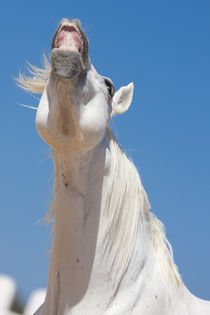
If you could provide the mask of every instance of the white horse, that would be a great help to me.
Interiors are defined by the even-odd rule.
[[[118,144],[109,127],[109,122],[114,115],[123,113],[129,108],[133,93],[133,84],[122,87],[116,92],[111,80],[98,74],[90,62],[88,55],[88,42],[78,20],[63,19],[52,40],[51,65],[46,65],[44,70],[32,67],[33,78],[19,76],[19,83],[23,88],[42,95],[37,112],[36,125],[39,134],[52,148],[55,169],[54,190],[51,213],[54,218],[53,232],[54,236],[50,254],[48,288],[45,301],[36,314],[43,315],[154,315],[210,315],[210,302],[201,300],[192,295],[184,285],[173,260],[171,247],[166,238],[163,226],[149,210],[150,205],[136,168]]]

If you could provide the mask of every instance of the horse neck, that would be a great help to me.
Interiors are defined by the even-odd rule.
[[[54,196],[52,204],[54,217],[53,236],[53,242],[51,250],[50,259],[48,287],[46,302],[50,307],[49,313],[54,315],[55,308],[58,307],[55,303],[59,290],[59,305],[67,305],[70,307],[78,303],[82,298],[86,291],[89,284],[96,255],[96,251],[99,235],[98,231],[101,213],[102,195],[104,174],[108,171],[105,153],[107,145],[105,139],[92,151],[85,154],[80,154],[69,152],[59,154],[55,151],[53,154],[55,169],[54,192]]]
[[[65,260],[61,264],[63,265],[67,263],[68,267],[73,265],[87,269],[87,262],[89,270],[94,254],[96,245],[100,215],[102,188],[104,174],[105,160],[105,140],[100,145],[91,152],[83,154],[73,153],[62,155],[54,153],[55,177],[54,188],[53,213],[55,218],[53,230],[54,236],[53,249],[56,249],[56,258]]]
[[[145,230],[147,225],[144,216],[147,216],[148,201],[135,168],[122,151],[109,131],[108,134],[109,140],[105,137],[101,143],[91,152],[84,154],[61,154],[54,153],[55,175],[53,207],[54,221],[53,231],[54,235],[50,258],[49,279],[46,303],[51,305],[50,314],[59,306],[55,304],[59,296],[59,305],[71,307],[81,301],[87,292],[94,292],[94,299],[103,297],[108,303],[116,294],[125,279],[127,285],[132,279],[139,274],[144,264],[148,249]]]

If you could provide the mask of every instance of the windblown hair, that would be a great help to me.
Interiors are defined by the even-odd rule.
[[[112,273],[115,277],[116,282],[121,281],[128,268],[132,258],[139,233],[144,233],[145,226],[149,224],[149,229],[151,234],[152,244],[164,278],[170,296],[171,288],[175,288],[182,297],[183,282],[173,259],[173,252],[171,246],[166,238],[164,227],[162,223],[149,211],[150,205],[146,194],[137,171],[134,165],[128,158],[117,142],[111,130],[107,127],[107,136],[109,143],[111,155],[111,167],[109,175],[109,191],[108,191],[104,214],[106,218],[105,236],[104,245],[105,254],[108,253],[111,258],[112,269]],[[29,71],[33,77],[28,77],[20,74],[17,80],[18,84],[22,89],[35,93],[42,93],[50,76],[51,66],[44,55],[44,69],[33,66],[29,64]],[[48,214],[48,218],[53,217],[53,208]]]
[[[46,85],[46,83],[49,78],[51,70],[51,66],[46,56],[44,54],[43,59],[44,68],[40,68],[32,65],[29,62],[27,68],[32,77],[26,76],[19,72],[19,76],[16,80],[19,87],[27,91],[38,94],[42,94],[44,89]]]
[[[164,226],[149,210],[150,206],[147,196],[142,184],[138,173],[133,163],[129,159],[119,145],[110,129],[107,132],[111,154],[111,168],[109,176],[109,187],[108,198],[105,211],[108,221],[105,232],[107,236],[105,245],[112,258],[112,273],[118,278],[116,282],[121,281],[131,261],[139,233],[141,233],[141,241],[146,239],[146,233],[151,233],[152,243],[158,261],[168,290],[169,299],[174,287],[178,294],[182,296],[182,291],[183,283],[173,259],[173,253],[172,248],[166,237]],[[143,247],[143,241],[141,247]]]
[[[142,223],[146,220],[144,216],[148,216],[148,210],[150,209],[150,205],[134,164],[130,161],[122,149],[117,142],[111,130],[108,127],[107,134],[111,155],[111,163],[107,186],[107,198],[105,208],[106,223],[105,232],[106,237],[105,242],[105,254],[107,251],[112,260],[112,273],[117,282],[122,278],[131,260],[137,238],[139,233],[143,233],[144,228]]]

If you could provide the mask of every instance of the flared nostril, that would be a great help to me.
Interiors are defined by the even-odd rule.
[[[75,24],[77,27],[81,28],[81,23],[79,19],[73,19],[71,22]]]
[[[66,18],[62,18],[61,22],[60,20],[60,25],[62,25],[64,23],[71,23],[72,21],[70,19]]]

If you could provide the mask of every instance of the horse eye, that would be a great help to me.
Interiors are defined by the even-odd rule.
[[[105,78],[104,80],[107,87],[108,92],[110,97],[114,97],[113,96],[115,92],[115,89],[113,84],[109,79]]]

